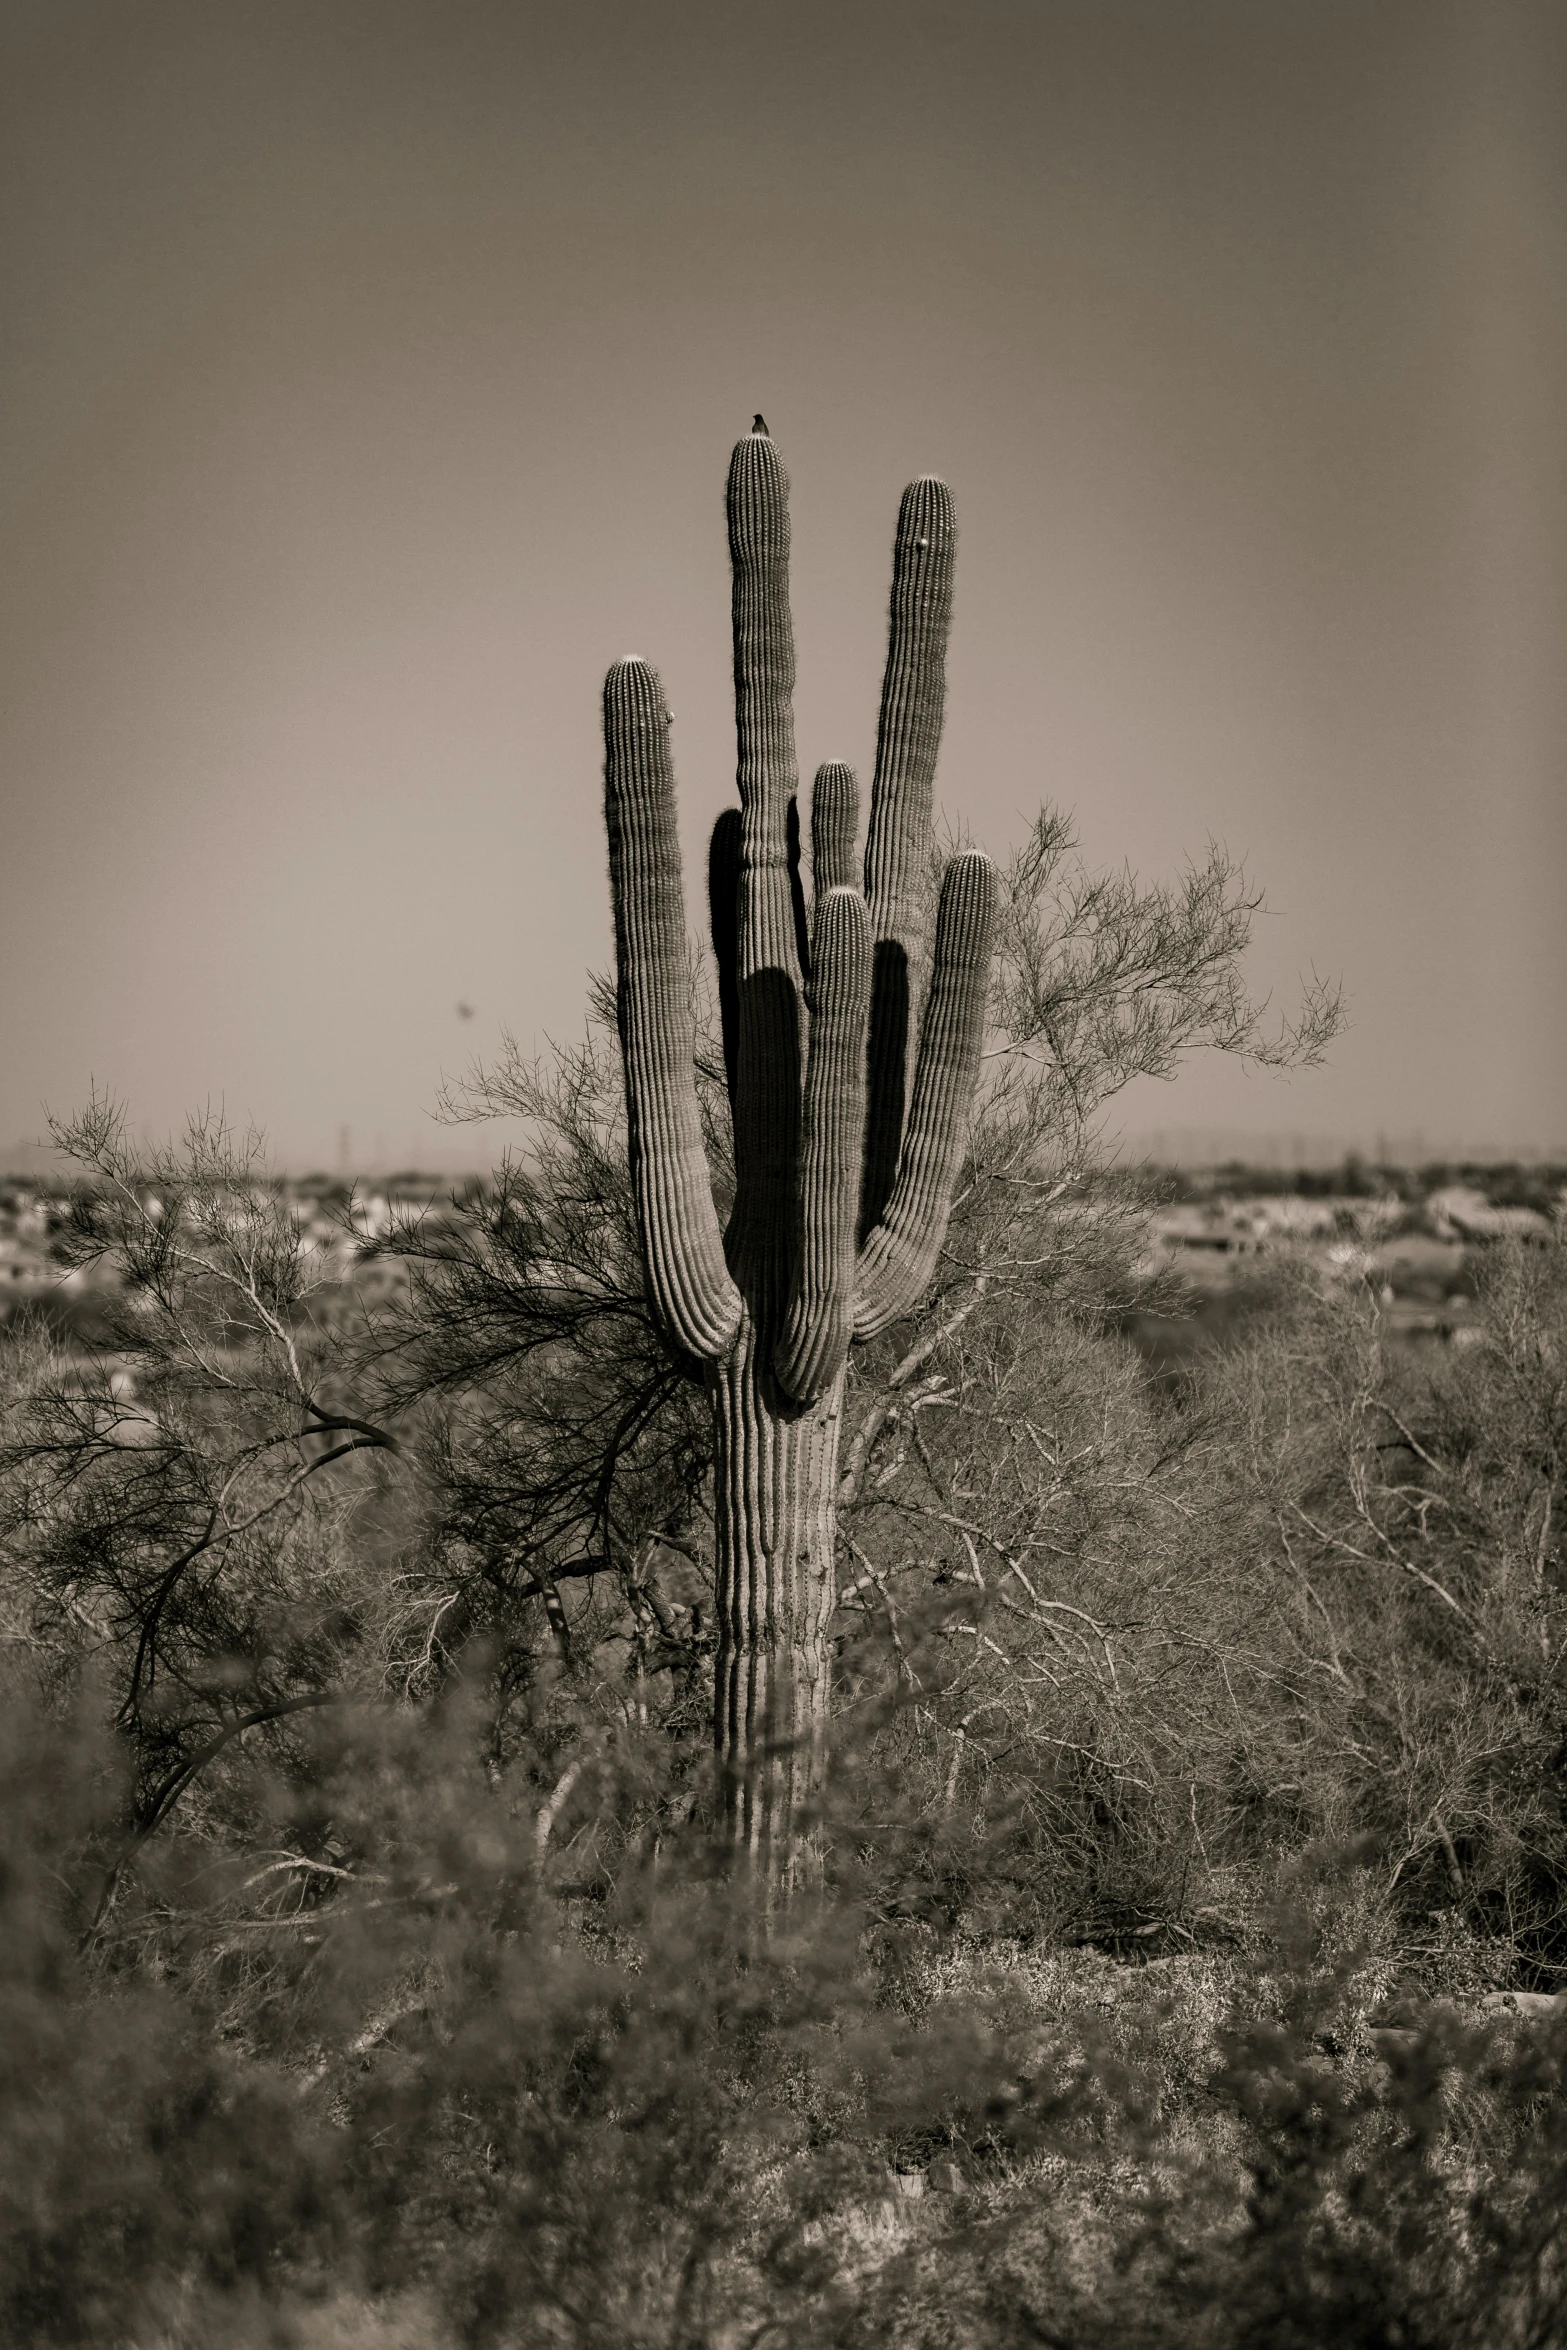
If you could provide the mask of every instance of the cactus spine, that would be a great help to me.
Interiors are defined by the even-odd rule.
[[[839,1428],[848,1348],[916,1308],[934,1273],[947,1226],[978,1072],[995,903],[994,868],[972,852],[948,863],[932,921],[930,808],[942,717],[955,529],[946,486],[921,479],[904,492],[895,546],[890,635],[862,882],[855,869],[859,795],[852,770],[834,763],[817,770],[810,809],[814,907],[808,924],[800,880],[786,474],[771,438],[758,430],[736,445],[727,481],[740,808],[719,818],[709,856],[709,895],[735,1141],[736,1199],[726,1232],[719,1232],[694,1091],[694,1033],[667,704],[656,672],[636,659],[611,668],[604,691],[605,793],[632,1172],[648,1298],[666,1338],[701,1369],[714,1410],[718,1601],[715,1731],[739,1843],[771,1881],[792,1872],[802,1810],[818,1777],[828,1698]]]

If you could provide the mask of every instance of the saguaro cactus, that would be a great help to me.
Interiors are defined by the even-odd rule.
[[[694,1033],[668,708],[657,672],[637,658],[611,668],[604,690],[606,806],[631,1157],[648,1299],[664,1334],[704,1377],[714,1415],[718,1601],[715,1731],[738,1841],[770,1878],[789,1874],[802,1805],[817,1780],[828,1700],[839,1434],[847,1350],[915,1308],[933,1275],[947,1226],[978,1071],[995,901],[994,868],[974,852],[950,860],[933,910],[930,804],[942,720],[955,530],[947,487],[923,478],[904,491],[895,543],[890,632],[862,887],[854,874],[859,792],[851,768],[830,763],[817,770],[810,807],[813,910],[808,924],[800,880],[786,472],[762,421],[734,450],[727,486],[740,808],[718,819],[709,860],[710,907],[734,1133],[737,1194],[726,1232],[720,1233],[694,1090]]]

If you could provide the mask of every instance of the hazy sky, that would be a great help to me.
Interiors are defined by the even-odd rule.
[[[1342,974],[1355,1021],[1326,1071],[1282,1084],[1210,1062],[1126,1102],[1125,1125],[1566,1142],[1567,671],[1567,7],[1491,0],[1148,0],[629,4],[8,0],[3,12],[0,682],[0,1145],[107,1084],[155,1131],[208,1098],[264,1125],[285,1163],[331,1163],[346,1124],[356,1157],[468,1162],[483,1148],[427,1123],[439,1077],[499,1038],[576,1034],[588,970],[609,960],[597,700],[604,666],[628,651],[657,661],[670,691],[690,865],[733,782],[722,482],[730,444],[762,408],[793,472],[801,756],[871,760],[896,499],[916,471],[952,483],[962,538],[941,799],[982,844],[1004,852],[1043,796],[1073,807],[1088,856],[1160,874],[1219,837],[1268,889],[1252,972],[1287,1000],[1302,969]]]

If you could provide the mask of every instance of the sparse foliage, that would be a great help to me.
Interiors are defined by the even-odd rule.
[[[86,1664],[111,1686],[135,1774],[122,1837],[105,1870],[103,1905],[123,1864],[209,1766],[251,1731],[283,1735],[294,1716],[330,1699],[361,1625],[341,1557],[344,1518],[358,1507],[357,1542],[372,1541],[365,1482],[347,1464],[398,1453],[396,1436],[352,1410],[340,1336],[312,1317],[313,1274],[292,1214],[264,1170],[256,1137],[237,1142],[219,1119],[193,1119],[181,1146],[143,1153],[129,1144],[122,1110],[101,1099],[54,1134],[84,1175],[74,1194],[68,1259],[79,1271],[108,1264],[105,1342],[90,1353],[32,1334],[16,1348],[0,1478],[0,1524],[11,1569],[6,1597],[12,1635],[51,1677],[67,1683]]]

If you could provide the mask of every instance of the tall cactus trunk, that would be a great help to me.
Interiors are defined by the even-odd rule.
[[[835,1600],[836,1487],[844,1378],[842,1369],[814,1404],[798,1406],[781,1391],[770,1367],[770,1351],[747,1311],[731,1354],[707,1374],[714,1424],[717,1614],[714,1730],[728,1813],[736,1845],[767,1883],[789,1883],[801,1874],[811,1813],[821,1789],[831,1678],[829,1628]]]
[[[930,920],[932,786],[941,723],[955,525],[946,488],[926,478],[905,491],[895,545],[889,646],[864,866],[857,874],[858,789],[851,769],[835,762],[818,770],[811,802],[813,908],[802,893],[792,703],[794,648],[788,596],[788,481],[772,441],[759,430],[735,448],[728,485],[740,808],[720,817],[712,841],[708,888],[734,1138],[735,1200],[727,1231],[719,1232],[694,1084],[695,1044],[667,706],[658,674],[638,659],[616,664],[605,683],[605,787],[631,1163],[647,1292],[655,1319],[681,1360],[699,1366],[713,1400],[718,1621],[715,1733],[737,1845],[774,1889],[800,1874],[804,1817],[820,1782],[829,1699],[838,1438],[847,1351],[917,1308],[936,1271],[961,1162],[979,1062],[996,888],[989,860],[969,852],[950,861]]]

